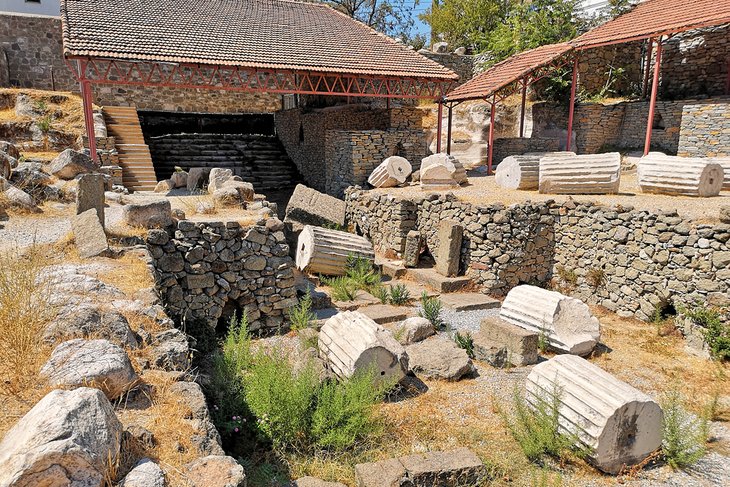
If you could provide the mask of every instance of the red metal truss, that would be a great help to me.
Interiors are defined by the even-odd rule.
[[[76,79],[81,83],[138,86],[153,86],[189,89],[207,89],[244,92],[263,92],[279,94],[322,95],[358,97],[417,99],[439,99],[445,96],[455,81],[420,78],[406,78],[325,73],[310,71],[295,71],[234,66],[116,60],[110,59],[70,57],[65,60]]]

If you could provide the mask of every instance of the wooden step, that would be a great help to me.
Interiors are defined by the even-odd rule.
[[[103,111],[107,124],[107,132],[116,139],[116,147],[119,154],[119,164],[123,169],[122,180],[126,188],[134,190],[153,190],[157,183],[156,176],[149,148],[145,142],[136,107],[104,107]]]

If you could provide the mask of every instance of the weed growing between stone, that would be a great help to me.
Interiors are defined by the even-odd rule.
[[[685,409],[683,398],[676,389],[666,394],[662,403],[664,416],[662,450],[665,460],[674,469],[684,469],[693,465],[706,453],[706,444],[709,437],[709,422],[707,418],[693,415]]]
[[[312,299],[311,294],[308,290],[305,295],[299,300],[299,304],[291,308],[287,311],[287,317],[290,321],[292,330],[299,330],[309,328],[314,320],[316,320],[316,316],[312,311]]]
[[[531,396],[528,400],[522,392],[516,389],[513,395],[512,415],[508,415],[503,409],[499,411],[507,427],[527,458],[532,462],[542,465],[549,458],[556,459],[562,464],[577,459],[585,458],[590,451],[586,448],[581,446],[577,433],[566,431],[559,423],[559,411],[562,404],[562,392],[557,384],[551,391],[545,391],[541,397]]]
[[[389,299],[390,303],[397,306],[401,306],[405,305],[409,303],[411,299],[410,292],[404,284],[398,284],[390,287],[389,292]]]
[[[429,297],[426,292],[423,292],[421,299],[421,308],[418,315],[430,321],[435,329],[439,330],[445,327],[445,323],[441,317],[441,313],[443,306],[439,298],[435,297]]]
[[[720,311],[701,304],[697,304],[691,308],[679,308],[681,314],[703,328],[703,334],[709,348],[711,357],[717,360],[724,361],[730,360],[730,327],[722,321]]]
[[[320,276],[320,279],[323,284],[332,288],[332,293],[331,297],[336,301],[351,301],[355,299],[356,292],[359,290],[370,290],[378,286],[382,287],[381,282],[381,274],[374,269],[371,261],[358,256],[348,255],[344,276],[332,277]]]
[[[454,340],[458,347],[465,350],[469,358],[474,359],[474,345],[473,338],[471,334],[467,332],[461,333],[457,331],[454,336]]]

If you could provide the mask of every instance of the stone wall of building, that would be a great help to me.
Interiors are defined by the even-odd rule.
[[[7,84],[0,85],[4,87],[16,87],[64,91],[77,91],[78,85],[62,58],[63,54],[60,17],[3,13],[0,16],[0,48],[7,59],[7,72],[0,79],[7,79]]]
[[[730,157],[730,103],[708,103],[704,104],[686,104],[683,108],[679,139],[678,155],[689,157],[695,156],[706,157]]]
[[[418,52],[426,57],[451,70],[459,75],[459,84],[463,84],[475,75],[477,67],[478,57],[470,55],[460,55],[453,53],[435,53],[429,50],[423,49]]]
[[[554,152],[560,150],[560,140],[554,137],[550,138],[546,137],[537,137],[523,138],[516,137],[512,138],[500,138],[494,140],[493,159],[494,166],[510,155],[518,155],[530,152]]]
[[[689,31],[675,35],[664,43],[661,71],[662,72],[660,93],[662,97],[678,99],[699,96],[715,96],[727,94],[726,87],[728,76],[728,54],[730,50],[730,23],[720,26]]]
[[[633,42],[631,43],[608,46],[583,51],[579,54],[578,77],[580,91],[592,94],[598,94],[603,92],[607,95],[616,96],[627,96],[640,92],[642,81],[642,42]]]
[[[279,328],[284,322],[285,310],[297,304],[292,261],[283,231],[283,223],[276,219],[270,219],[245,228],[237,222],[205,222],[179,221],[172,231],[153,230],[148,233],[147,245],[153,259],[157,289],[169,315],[178,322],[199,321],[215,328],[221,319],[225,320],[235,312],[240,317],[245,310],[252,331]]]
[[[351,188],[346,193],[348,222],[359,232],[371,239],[380,252],[402,252],[407,233],[413,229],[420,232],[432,254],[438,247],[438,223],[449,218],[465,227],[461,255],[461,271],[471,277],[489,294],[503,295],[520,283],[544,284],[557,279],[563,269],[578,276],[575,283],[556,282],[567,292],[593,304],[599,304],[622,315],[647,320],[655,308],[668,304],[691,305],[697,300],[720,306],[730,305],[730,224],[703,224],[682,219],[674,213],[657,214],[620,207],[612,208],[588,204],[546,202],[517,204],[506,207],[500,203],[483,206],[458,201],[451,195],[430,194],[418,199],[406,200],[390,195]]]
[[[414,170],[418,170],[422,159],[426,157],[429,153],[427,146],[426,134],[420,130],[396,129],[370,130],[347,131],[331,130],[326,133],[325,149],[326,171],[326,192],[337,197],[342,197],[346,188],[353,185],[364,185],[372,171],[386,158],[395,155],[406,158],[411,164]]]

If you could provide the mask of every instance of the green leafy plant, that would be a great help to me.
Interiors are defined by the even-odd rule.
[[[348,255],[346,263],[346,276],[360,289],[366,289],[381,282],[381,276],[374,268],[371,261],[363,257],[352,255]]]
[[[705,340],[710,350],[710,354],[714,359],[722,361],[730,360],[730,326],[724,323],[718,310],[707,306],[702,303],[697,303],[691,308],[680,308],[680,313],[692,321],[697,325],[703,328],[702,332]]]
[[[300,299],[298,305],[291,308],[287,311],[287,316],[291,323],[291,328],[294,330],[299,330],[310,327],[312,322],[316,320],[316,316],[312,311],[312,298],[311,294],[308,290],[305,295]]]
[[[376,284],[369,289],[370,293],[382,303],[380,304],[388,304],[390,300],[390,294],[388,288],[387,288],[381,284]]]
[[[429,297],[424,290],[421,299],[421,308],[418,315],[428,320],[436,330],[442,329],[444,327],[444,323],[441,317],[441,313],[443,306],[441,301],[436,297]]]
[[[47,115],[42,117],[36,122],[36,124],[39,130],[43,133],[47,133],[51,130],[52,126],[52,118]]]
[[[390,286],[389,294],[389,300],[391,304],[398,306],[405,305],[409,303],[411,299],[410,292],[404,284],[396,284],[398,285]]]
[[[38,100],[34,102],[33,107],[34,111],[36,111],[40,113],[44,113],[47,111],[48,107],[47,103],[43,100]]]
[[[549,339],[545,330],[540,328],[538,335],[538,341],[537,345],[540,352],[543,353],[547,352],[549,348]]]
[[[473,338],[471,334],[467,332],[463,333],[463,334],[457,331],[454,336],[454,340],[458,347],[465,350],[469,358],[474,358],[474,343]]]
[[[672,390],[665,397],[662,403],[662,407],[664,415],[662,446],[662,452],[666,461],[673,469],[684,469],[694,464],[706,453],[706,444],[709,434],[709,422],[706,418],[693,416],[685,410],[681,394],[676,390]]]
[[[512,415],[508,415],[503,411],[499,411],[507,427],[527,458],[533,462],[542,463],[546,457],[550,457],[565,461],[572,457],[583,458],[591,451],[581,443],[576,432],[566,431],[560,424],[560,410],[562,403],[562,390],[558,385],[554,385],[552,389],[540,395],[530,395],[528,400],[518,389],[514,389]]]
[[[587,271],[586,276],[586,281],[595,291],[605,285],[606,281],[606,275],[604,269],[600,268],[592,268]]]
[[[332,288],[331,297],[336,301],[351,301],[355,299],[358,288],[347,276],[341,276],[330,278],[321,276],[322,283]]]
[[[347,229],[342,225],[336,223],[330,222],[323,222],[322,227],[327,229],[339,231],[346,231]]]

